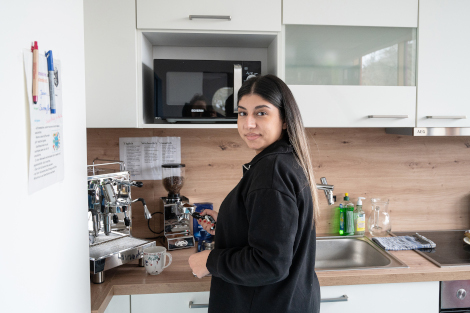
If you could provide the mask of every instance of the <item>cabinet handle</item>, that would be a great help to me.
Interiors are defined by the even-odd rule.
[[[193,301],[190,301],[189,304],[189,308],[208,308],[208,304],[194,304]]]
[[[224,19],[230,21],[231,21],[231,16],[217,15],[189,15],[189,20],[198,19]]]
[[[368,115],[368,118],[407,118],[410,116],[406,115]]]
[[[239,64],[234,64],[234,72],[233,81],[234,85],[233,92],[233,104],[234,108],[233,112],[238,114],[238,92],[241,87],[243,82],[242,71],[242,66]]]
[[[346,295],[342,295],[344,296],[341,296],[337,298],[327,298],[321,299],[320,303],[329,302],[343,302],[348,301],[348,296]]]
[[[466,116],[426,116],[427,119],[466,119]]]

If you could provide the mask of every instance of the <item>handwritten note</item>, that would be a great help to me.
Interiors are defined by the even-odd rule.
[[[50,114],[50,106],[49,83],[46,57],[39,53],[38,64],[38,101],[35,105],[32,100],[32,52],[25,49],[23,53],[24,66],[30,113],[31,132],[30,137],[29,180],[29,195],[55,183],[63,180],[64,176],[63,135],[62,100],[62,81],[58,78],[61,74],[61,65],[60,60],[54,59],[54,67],[55,77],[54,81],[55,87],[54,94],[56,102],[56,114]]]
[[[162,180],[162,164],[171,163],[181,163],[181,142],[180,137],[129,137],[119,139],[120,160],[124,161],[126,165],[126,169],[130,172],[132,180]]]

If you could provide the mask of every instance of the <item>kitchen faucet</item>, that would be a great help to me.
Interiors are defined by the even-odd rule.
[[[316,184],[317,189],[319,190],[323,190],[327,199],[328,203],[328,205],[330,205],[334,204],[335,201],[334,200],[333,193],[334,185],[328,185],[325,177],[323,177],[320,179],[322,184]]]

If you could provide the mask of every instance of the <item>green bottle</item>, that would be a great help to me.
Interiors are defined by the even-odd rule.
[[[348,193],[345,193],[344,202],[339,205],[339,212],[340,210],[339,217],[339,235],[343,236],[346,235],[346,221],[347,223],[346,214],[346,207],[347,201],[349,201]]]
[[[345,209],[345,219],[346,217],[345,224],[345,230],[344,234],[349,236],[355,234],[354,219],[354,204],[350,202],[351,203],[346,204]],[[348,199],[346,200],[349,200],[349,197],[347,197]]]

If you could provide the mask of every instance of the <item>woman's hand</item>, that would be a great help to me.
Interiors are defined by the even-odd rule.
[[[210,274],[206,266],[207,261],[209,254],[212,251],[208,250],[204,250],[204,251],[196,253],[190,256],[189,260],[188,261],[194,275],[195,275],[199,278],[201,278]]]
[[[199,219],[198,222],[203,228],[206,232],[214,236],[215,234],[215,229],[213,230],[209,229],[215,225],[205,220]],[[218,213],[212,210],[206,209],[200,213],[202,216],[209,215],[217,222]]]

